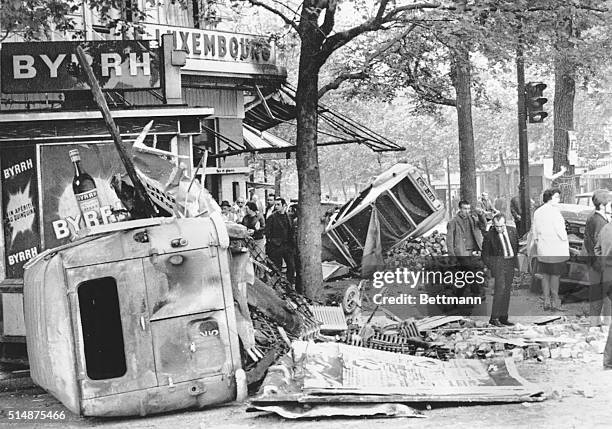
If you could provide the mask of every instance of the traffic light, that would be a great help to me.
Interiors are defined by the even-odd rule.
[[[529,120],[529,123],[541,123],[549,115],[544,111],[543,106],[548,100],[542,96],[544,90],[547,86],[546,84],[539,82],[528,82],[525,87],[526,93],[526,109]]]

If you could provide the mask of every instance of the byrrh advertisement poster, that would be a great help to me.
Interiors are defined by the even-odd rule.
[[[5,265],[7,278],[23,278],[23,266],[28,260],[37,255],[41,248],[40,241],[38,199],[38,185],[36,164],[36,149],[35,145],[15,147],[4,147],[0,152],[0,163],[2,171],[2,210],[4,218]]]
[[[113,145],[108,142],[98,144],[57,144],[40,146],[40,156],[42,203],[42,223],[44,238],[44,248],[49,249],[69,242],[75,239],[79,231],[86,228],[115,221],[112,210],[121,203],[110,184],[114,175],[123,174],[125,170]],[[90,185],[83,188],[83,184],[87,185],[87,175],[93,180],[94,188]]]

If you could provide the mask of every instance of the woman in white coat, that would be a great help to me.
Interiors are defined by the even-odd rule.
[[[556,189],[548,189],[543,194],[543,205],[535,211],[533,221],[532,232],[536,247],[536,252],[538,263],[538,272],[542,274],[542,288],[544,299],[544,309],[561,310],[561,304],[559,297],[559,284],[560,276],[566,271],[566,262],[569,258],[569,244],[564,219],[558,207],[560,200],[560,191]]]

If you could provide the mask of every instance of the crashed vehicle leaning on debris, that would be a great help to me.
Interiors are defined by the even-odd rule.
[[[382,254],[392,249],[408,239],[423,235],[441,222],[444,216],[444,206],[422,176],[409,164],[397,164],[379,176],[363,191],[355,198],[346,203],[330,221],[325,229],[323,236],[323,260],[333,260],[346,264],[352,268],[361,267],[361,273],[365,276],[374,271],[383,268]]]

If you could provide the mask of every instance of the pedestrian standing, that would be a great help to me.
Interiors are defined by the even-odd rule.
[[[561,310],[561,302],[559,296],[559,288],[560,276],[566,272],[566,263],[569,258],[569,244],[564,219],[558,207],[560,200],[560,191],[556,189],[547,189],[543,194],[543,205],[535,210],[532,229],[533,237],[536,247],[536,255],[538,263],[538,271],[542,276],[542,287],[544,302],[544,309]]]
[[[256,193],[253,193],[252,197],[251,198],[251,202],[255,203],[257,207],[260,214],[264,215],[265,209],[261,201]]]
[[[293,264],[296,275],[296,286],[300,284],[298,274],[298,262],[297,258],[298,252],[298,241],[297,237],[298,229],[298,204],[294,203],[288,207],[287,212],[292,224],[292,229],[293,231],[291,244],[290,248],[292,254],[288,257],[293,257],[294,262]],[[303,293],[304,291],[300,289],[295,289],[299,293]]]
[[[293,284],[295,279],[295,270],[293,257],[290,257],[292,250],[293,229],[291,220],[286,212],[287,206],[286,201],[282,198],[277,198],[274,205],[274,211],[266,221],[265,229],[266,243],[266,254],[280,271],[284,260],[287,269],[286,273],[288,281]]]
[[[610,300],[612,291],[612,223],[608,223],[602,227],[599,235],[599,239],[594,250],[596,255],[600,257],[600,261],[602,273],[602,297],[607,296]],[[612,332],[612,324],[611,322],[607,342],[604,351],[604,359],[603,363],[605,369],[612,369],[612,335],[609,334]]]
[[[523,236],[525,233],[524,226],[522,218],[522,208],[519,195],[515,195],[511,200],[510,204],[510,208],[511,214],[517,230],[519,236]]]
[[[238,197],[235,202],[233,209],[233,211],[236,217],[236,222],[241,223],[241,222],[243,218],[246,214],[246,208],[245,204],[246,204],[245,198],[241,197]]]
[[[235,214],[232,210],[232,207],[229,201],[225,200],[223,200],[220,205],[222,212],[221,214],[223,218],[226,222],[236,222],[236,218]]]
[[[481,251],[482,245],[482,231],[486,226],[486,221],[484,214],[481,210],[477,210],[476,213],[472,213],[470,202],[462,199],[459,203],[459,211],[455,217],[449,221],[447,228],[447,242],[449,256],[468,257],[472,256],[476,253]]]
[[[497,213],[493,219],[493,226],[485,236],[483,244],[482,257],[485,264],[490,270],[494,279],[494,296],[491,315],[489,323],[495,326],[510,326],[515,325],[508,318],[508,313],[511,293],[515,270],[518,269],[518,235],[515,228],[506,225],[506,221],[505,216],[501,213]]]
[[[606,314],[610,314],[610,301],[604,293],[604,285],[602,281],[602,266],[598,256],[595,253],[595,246],[599,241],[600,233],[605,225],[610,222],[609,213],[611,210],[611,199],[610,192],[606,190],[601,189],[593,192],[592,200],[595,210],[588,218],[586,222],[583,245],[587,258],[589,286],[590,318],[591,326],[600,326],[602,310]]]
[[[247,232],[252,238],[254,247],[252,254],[254,260],[258,260],[258,257],[265,256],[265,239],[264,235],[265,227],[265,219],[254,202],[250,201],[246,203],[246,214],[243,218],[241,223],[247,228]],[[257,276],[261,278],[263,274],[259,268],[255,266],[255,272]]]
[[[275,210],[275,204],[276,198],[274,193],[270,193],[267,197],[266,203],[266,207],[264,215],[266,219],[270,217]]]

